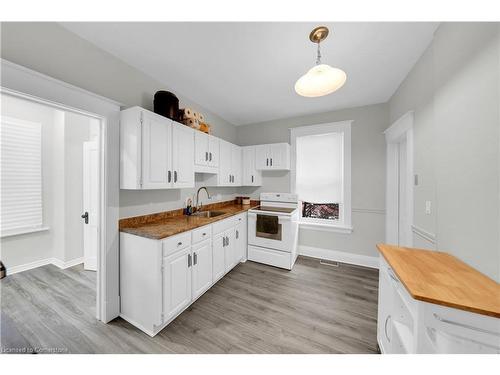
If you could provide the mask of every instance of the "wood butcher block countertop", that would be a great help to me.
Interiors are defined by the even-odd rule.
[[[189,216],[181,214],[183,209],[123,219],[119,220],[119,225],[120,231],[131,234],[152,239],[158,240],[207,225],[244,212],[259,205],[259,201],[252,201],[250,205],[246,205],[236,204],[235,201],[229,201],[202,206],[202,210],[224,211],[223,215],[209,218],[205,217]]]
[[[447,253],[420,249],[405,248],[383,244],[378,244],[378,249],[403,284],[414,299],[494,317],[500,318],[500,285],[493,280],[466,264],[457,258]]]

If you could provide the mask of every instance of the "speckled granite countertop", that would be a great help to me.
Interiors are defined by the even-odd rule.
[[[234,200],[229,202],[224,202],[203,206],[202,210],[209,210],[224,211],[223,215],[209,218],[205,217],[189,216],[183,215],[181,210],[170,211],[154,214],[122,219],[119,222],[120,231],[127,233],[152,239],[158,240],[207,225],[244,212],[259,205],[259,201],[252,201],[250,205],[246,205],[236,204]]]

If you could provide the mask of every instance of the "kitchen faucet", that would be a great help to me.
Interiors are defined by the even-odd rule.
[[[204,189],[205,190],[207,194],[207,198],[210,200],[211,198],[209,193],[206,187],[203,186],[199,188],[196,195],[196,211],[201,211],[202,206],[203,205],[199,204],[199,194],[202,189]]]

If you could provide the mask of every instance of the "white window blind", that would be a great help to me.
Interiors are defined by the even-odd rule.
[[[1,201],[0,232],[2,236],[41,228],[43,223],[42,216],[42,177],[41,154],[41,124],[8,117],[2,116],[0,132]]]
[[[296,192],[300,200],[312,203],[343,203],[343,133],[332,133],[298,136],[296,139]]]

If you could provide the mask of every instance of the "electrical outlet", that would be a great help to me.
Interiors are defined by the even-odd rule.
[[[425,213],[428,215],[432,214],[431,213],[431,201],[426,201],[425,204]]]

